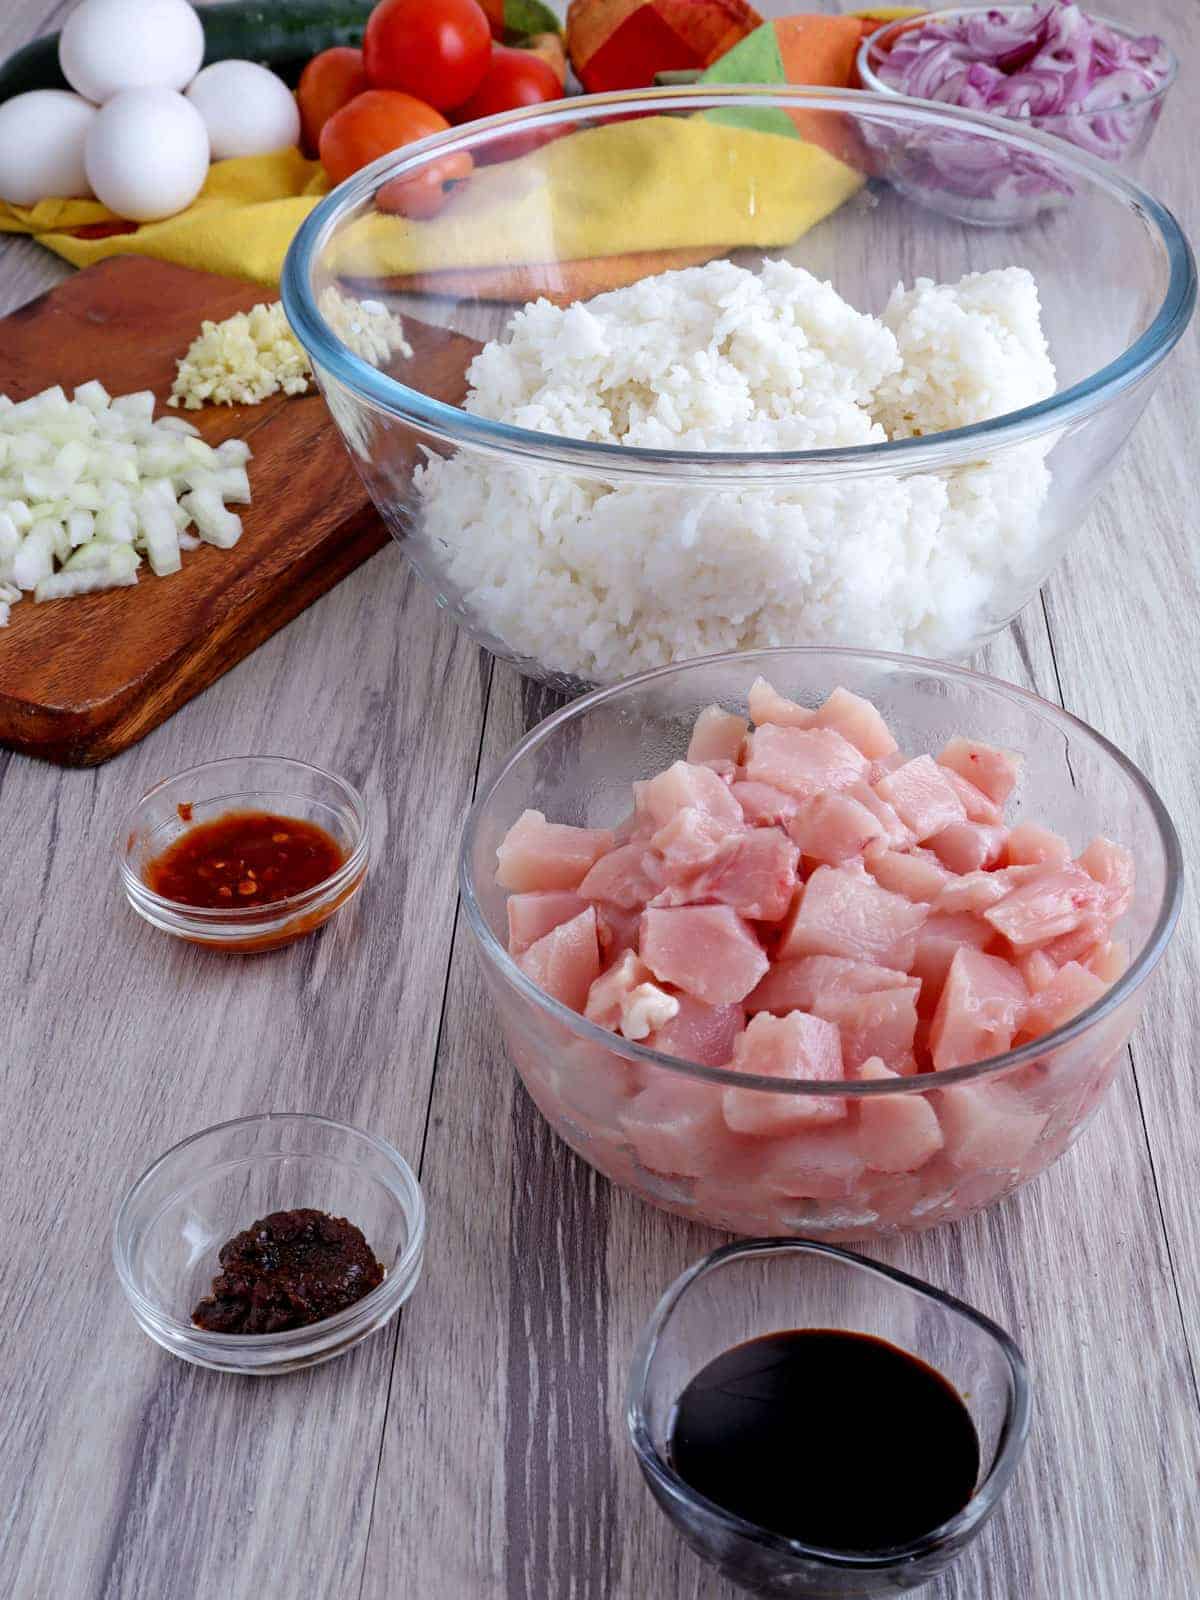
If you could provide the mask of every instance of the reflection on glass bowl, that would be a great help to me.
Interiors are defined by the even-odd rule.
[[[299,231],[284,272],[284,303],[374,502],[435,597],[478,640],[542,679],[567,689],[717,650],[791,644],[858,645],[961,658],[1013,617],[1055,566],[1121,449],[1194,305],[1194,262],[1178,225],[1162,206],[1103,163],[1043,134],[991,117],[859,91],[727,87],[582,97],[471,124],[391,155],[335,190]],[[542,296],[558,307],[620,285],[657,295],[662,273],[722,258],[755,272],[802,268],[860,311],[881,315],[898,281],[955,284],[967,274],[1021,266],[1034,278],[1056,376],[1055,392],[1017,395],[1000,417],[960,409],[927,435],[789,440],[751,448],[713,427],[625,443],[577,419],[538,411],[516,357],[508,389],[493,351],[487,384],[468,400],[470,362],[519,307]],[[1064,202],[1055,212],[983,229],[947,217],[940,160],[947,147],[973,171],[977,148],[1022,173],[1050,172]],[[413,356],[395,353],[378,368],[355,356],[320,311],[330,286],[400,308]],[[375,209],[377,191],[462,149],[477,163],[438,216],[417,222]],[[557,136],[519,159],[497,160],[517,128]],[[575,358],[568,324],[547,338],[547,360]]]

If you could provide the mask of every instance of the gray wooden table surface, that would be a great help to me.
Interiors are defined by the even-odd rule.
[[[455,904],[456,842],[477,781],[546,709],[538,691],[467,643],[389,548],[128,754],[95,771],[64,771],[0,752],[0,1594],[15,1600],[417,1600],[726,1600],[733,1593],[675,1540],[644,1492],[624,1435],[621,1394],[636,1332],[664,1285],[717,1237],[651,1210],[597,1177],[548,1133],[506,1063]],[[1200,1232],[1196,1202],[1200,1123],[1192,1061],[1200,913],[1193,895],[1123,1069],[1095,1125],[1056,1167],[1013,1199],[965,1225],[868,1248],[967,1299],[1006,1325],[1026,1350],[1037,1384],[1036,1416],[1026,1461],[1003,1509],[930,1600],[1193,1600],[1200,1592]],[[264,1109],[307,1109],[377,1130],[419,1167],[432,1219],[425,1280],[397,1322],[344,1359],[296,1376],[256,1382],[202,1372],[161,1353],[132,1323],[109,1261],[114,1203],[149,1160],[188,1132]],[[1183,343],[1073,554],[981,664],[1072,709],[1128,750],[1161,790],[1192,861],[1200,858],[1196,420],[1200,365],[1194,334]],[[220,754],[273,750],[345,772],[366,793],[380,846],[364,894],[320,937],[252,962],[209,957],[170,943],[127,912],[112,881],[111,844],[121,811],[158,777]],[[1200,10],[1193,0],[1106,0],[1105,7],[1166,33],[1182,54],[1184,75],[1159,130],[1150,181],[1193,232],[1200,221]],[[31,242],[0,243],[0,312],[21,304],[67,270]],[[0,56],[62,19],[66,3],[0,0]]]

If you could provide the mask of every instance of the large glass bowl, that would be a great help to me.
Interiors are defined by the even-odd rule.
[[[1051,571],[1104,481],[1194,308],[1195,264],[1179,225],[1163,206],[1103,162],[1053,137],[995,118],[869,92],[717,86],[582,97],[470,124],[382,158],[324,199],[298,233],[284,267],[283,301],[368,491],[420,576],[475,639],[555,686],[570,689],[716,651],[794,644],[856,646],[959,659],[1012,618]],[[778,258],[829,280],[856,309],[880,313],[897,283],[1019,265],[1034,273],[1058,383],[1053,396],[997,418],[933,435],[796,453],[651,450],[563,437],[463,409],[468,363],[522,305],[540,295],[561,303],[722,255],[753,269]],[[475,172],[450,188],[439,215],[416,221],[377,209],[458,173],[467,154]],[[369,337],[381,300],[403,313],[411,355]],[[973,177],[964,214],[959,179],[929,160],[958,148]],[[1012,166],[1041,175],[1030,205],[1008,195]],[[981,157],[1004,190],[981,214],[976,170]],[[550,141],[513,158],[515,141]]]
[[[799,648],[717,657],[657,671],[585,697],[548,718],[521,742],[476,803],[465,831],[460,869],[462,899],[512,1061],[539,1110],[573,1149],[610,1178],[667,1210],[738,1233],[846,1239],[927,1227],[960,1218],[1003,1197],[1056,1161],[1094,1115],[1145,1001],[1147,980],[1162,956],[1178,917],[1182,879],[1178,838],[1159,798],[1139,770],[1104,738],[1071,715],[1019,688],[963,669],[880,653]],[[629,814],[632,782],[650,777],[684,755],[695,715],[712,702],[744,714],[749,686],[760,673],[790,698],[815,706],[838,684],[875,702],[905,752],[937,750],[959,733],[1023,753],[1025,766],[1009,820],[1034,819],[1064,835],[1077,852],[1099,833],[1125,844],[1136,858],[1134,902],[1117,930],[1131,950],[1128,970],[1096,1003],[1056,1032],[987,1061],[893,1081],[845,1084],[846,1119],[797,1137],[782,1159],[774,1138],[730,1134],[719,1109],[724,1088],[825,1097],[829,1082],[789,1082],[684,1063],[609,1033],[541,993],[507,954],[506,893],[495,880],[497,845],[526,807],[560,823],[611,827]],[[859,1136],[859,1108],[867,1099],[925,1095],[942,1125],[944,1146],[916,1170],[877,1171]],[[630,1101],[653,1084],[663,1120],[649,1125]]]

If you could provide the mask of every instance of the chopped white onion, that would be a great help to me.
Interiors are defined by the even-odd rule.
[[[213,489],[199,489],[182,496],[181,503],[195,521],[198,534],[205,542],[221,548],[230,548],[240,539],[242,532],[241,518],[225,509],[218,493]]]
[[[196,550],[202,542],[229,549],[241,536],[242,520],[225,503],[249,504],[250,488],[246,467],[252,453],[243,440],[229,439],[215,448],[203,441],[194,425],[174,415],[154,420],[155,396],[149,391],[114,397],[95,379],[76,388],[72,400],[59,385],[19,402],[0,394],[0,627],[9,622],[9,608],[29,589],[39,602],[136,583],[142,553],[157,576],[180,570],[182,550]]]

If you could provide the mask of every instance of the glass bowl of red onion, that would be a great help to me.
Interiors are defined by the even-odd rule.
[[[917,99],[1008,119],[1056,136],[1126,171],[1136,170],[1149,143],[1178,70],[1177,57],[1164,40],[1085,12],[1071,0],[1033,0],[1033,4],[977,5],[938,10],[889,22],[867,38],[859,50],[858,69],[864,87],[880,94]],[[966,221],[1012,224],[1068,202],[1073,191],[1062,170],[1026,151],[1001,152],[964,132],[950,130],[926,136],[918,149],[905,150],[911,188],[922,201]],[[895,151],[888,150],[890,175],[895,182]]]

